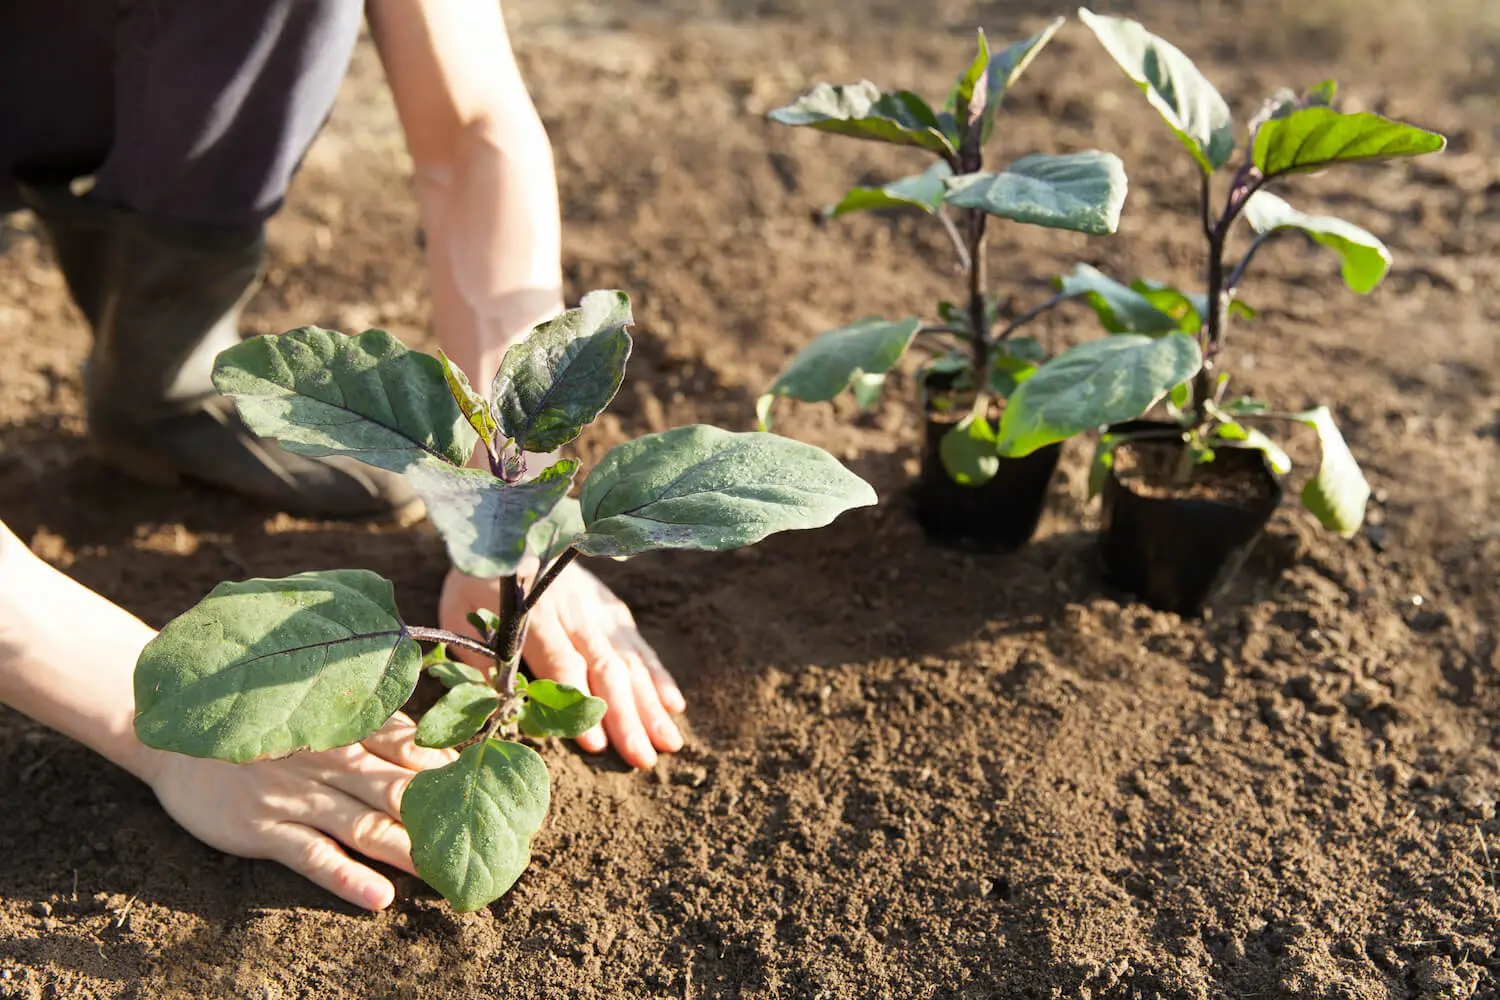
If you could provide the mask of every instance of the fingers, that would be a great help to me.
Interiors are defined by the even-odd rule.
[[[654,678],[645,663],[632,656],[630,671],[636,706],[642,722],[656,749],[673,753],[682,748],[682,736],[664,706]]]
[[[382,808],[375,808],[351,795],[327,786],[304,796],[299,808],[293,810],[290,820],[329,835],[343,845],[377,861],[414,873],[409,835],[398,819]]]
[[[525,656],[528,665],[534,675],[572,686],[587,693],[598,694],[590,688],[587,662],[575,647],[556,618],[538,610],[528,632]],[[608,744],[602,727],[597,727],[578,737],[577,742],[587,753],[601,753]]]
[[[363,740],[363,746],[376,756],[388,762],[413,771],[419,771],[449,763],[457,758],[457,753],[450,749],[435,749],[419,747],[412,741],[417,726],[405,713],[397,712],[377,732]]]
[[[351,904],[373,910],[382,910],[394,900],[394,887],[390,881],[369,867],[350,858],[333,840],[316,830],[297,823],[277,823],[270,831],[271,841],[266,857],[282,864]]]
[[[643,725],[637,702],[631,669],[624,659],[610,650],[591,649],[586,652],[589,662],[588,674],[590,692],[605,700],[608,706],[602,725],[609,740],[627,763],[634,767],[647,768],[654,766],[657,758],[656,750]]]
[[[636,634],[634,638],[633,649],[649,673],[662,706],[670,713],[680,713],[686,710],[686,704],[684,696],[672,677],[661,662],[655,651],[645,639]]]

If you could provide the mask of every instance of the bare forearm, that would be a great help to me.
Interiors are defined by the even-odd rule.
[[[156,754],[140,744],[133,733],[133,667],[140,650],[155,633],[132,615],[39,560],[0,523],[0,701],[87,746],[148,782],[154,772]]]
[[[503,121],[484,119],[464,128],[452,164],[420,168],[417,180],[428,244],[427,249],[435,330],[445,352],[482,388],[488,386],[507,347],[537,324],[563,310],[558,199],[550,147],[540,121],[522,116]]]
[[[538,323],[562,309],[560,213],[550,144],[516,64],[499,3],[454,3],[449,0],[367,0],[369,20],[415,166],[428,249],[435,328],[443,348],[481,387],[489,382],[507,345]]]

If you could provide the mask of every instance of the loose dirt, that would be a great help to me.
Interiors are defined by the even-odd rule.
[[[1239,390],[1289,408],[1329,402],[1375,487],[1370,527],[1350,543],[1331,538],[1288,501],[1218,615],[1192,624],[1128,601],[1099,583],[1085,484],[1088,442],[1069,444],[1036,542],[1013,556],[969,557],[926,545],[905,508],[920,426],[910,374],[892,378],[884,404],[858,419],[848,403],[780,409],[778,429],[829,448],[878,486],[882,505],[733,556],[668,555],[601,567],[684,683],[689,747],[648,774],[552,745],[555,803],[529,873],[489,910],[459,917],[408,876],[387,913],[354,913],[276,865],[219,856],[171,824],[145,787],[76,746],[0,709],[0,998],[511,998],[1470,997],[1500,992],[1500,645],[1500,541],[1493,502],[1500,482],[1500,158],[1500,50],[1486,4],[1389,3],[1121,3],[1200,60],[1244,119],[1274,86],[1339,76],[1349,103],[1419,120],[1452,136],[1448,156],[1309,178],[1287,194],[1299,207],[1345,215],[1390,242],[1396,270],[1369,299],[1344,293],[1329,253],[1288,239],[1262,252],[1244,294],[1262,313],[1227,346]],[[939,94],[970,52],[972,25],[1015,39],[1062,5],[731,0],[601,5],[522,0],[507,5],[521,58],[555,143],[566,212],[569,294],[606,285],[630,291],[640,325],[620,402],[579,444],[587,460],[630,435],[699,420],[748,429],[756,395],[809,336],[861,316],[927,310],[954,287],[943,233],[906,215],[819,223],[813,213],[854,183],[891,180],[923,165],[900,151],[770,127],[762,114],[817,80],[871,79]],[[409,620],[433,622],[444,554],[431,532],[272,517],[212,492],[149,490],[104,474],[83,445],[78,368],[87,338],[29,218],[5,225],[0,310],[0,515],[45,558],[159,625],[223,579],[353,564],[391,576]],[[383,326],[415,343],[429,343],[417,218],[397,129],[372,52],[361,49],[341,104],[272,230],[272,263],[250,329]],[[1099,147],[1120,152],[1133,179],[1120,235],[1106,240],[996,226],[990,272],[1028,299],[1081,258],[1118,275],[1191,283],[1199,258],[1191,163],[1079,25],[1068,26],[1007,99],[1002,155]],[[1047,319],[1038,332],[1056,348],[1095,334],[1076,310]],[[1293,457],[1313,469],[1307,431]]]

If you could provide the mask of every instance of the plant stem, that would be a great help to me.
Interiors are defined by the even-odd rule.
[[[1232,269],[1225,280],[1224,294],[1231,297],[1237,288],[1256,252],[1270,237],[1280,231],[1272,229],[1257,235],[1244,254]]]
[[[1056,307],[1074,296],[1063,293],[1058,293],[1043,302],[1021,313],[1009,320],[1008,324],[997,333],[990,337],[990,343],[997,343],[1005,340],[1017,330],[1043,313]]]
[[[967,272],[971,266],[971,254],[953,221],[946,211],[940,207],[936,214],[955,249],[959,258],[961,271]]]
[[[503,665],[518,657],[526,616],[526,609],[523,603],[524,595],[518,577],[511,575],[500,578],[500,621],[493,639],[490,651],[497,663]]]
[[[976,383],[985,384],[988,378],[989,355],[988,322],[984,290],[987,285],[987,267],[984,253],[987,216],[980,210],[970,209],[965,212],[968,240],[969,317],[971,326],[971,350]]]
[[[456,646],[486,656],[493,656],[493,649],[476,639],[443,629],[411,626],[407,626],[406,631],[411,638],[423,642],[441,643]]]
[[[577,558],[579,554],[578,549],[570,547],[559,556],[533,584],[522,606],[521,610],[523,615],[530,612],[541,596],[555,580],[564,568]]]

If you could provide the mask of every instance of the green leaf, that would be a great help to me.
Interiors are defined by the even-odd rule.
[[[1115,447],[1118,443],[1116,437],[1108,434],[1101,434],[1095,446],[1089,467],[1087,487],[1087,496],[1090,501],[1101,493],[1113,468]]]
[[[437,356],[450,392],[464,417],[487,447],[494,441],[497,426],[488,401],[474,391],[465,373],[453,363],[440,348]]]
[[[1039,371],[1039,366],[1031,360],[1009,354],[996,354],[992,360],[990,376],[990,388],[999,398],[1008,399],[1019,386]]]
[[[854,383],[860,375],[884,374],[900,359],[909,347],[921,325],[919,318],[909,317],[895,321],[871,318],[821,334],[797,355],[757,403],[762,430],[770,427],[770,402],[778,395],[809,402],[821,402],[831,400]]]
[[[546,815],[551,789],[544,762],[536,752],[519,743],[490,739],[467,747],[452,764],[415,774],[403,796],[401,815],[412,842],[412,857],[418,875],[447,899],[459,913],[476,910],[505,894],[529,865],[531,840]]]
[[[1043,29],[1030,37],[1012,44],[994,55],[990,60],[986,77],[986,102],[983,114],[982,139],[987,142],[991,136],[995,118],[1003,99],[1009,88],[1021,75],[1044,46],[1066,22],[1066,18],[1058,17]]]
[[[1021,158],[1001,172],[967,174],[949,179],[945,201],[955,207],[980,210],[995,216],[1033,225],[1098,235],[1115,233],[1126,194],[1127,184],[1122,162],[1113,154],[1092,150],[1064,155],[1034,154]]]
[[[1304,486],[1301,495],[1304,504],[1325,527],[1343,537],[1352,537],[1362,525],[1370,492],[1370,488],[1327,407],[1319,407],[1296,415],[1294,419],[1316,430],[1321,445],[1322,457],[1318,474]]]
[[[441,363],[435,358],[409,350],[386,331],[372,329],[354,337],[315,327],[304,327],[276,336],[253,337],[218,354],[212,376],[216,389],[235,399],[240,416],[255,434],[274,439],[294,454],[312,457],[347,455],[382,469],[400,472],[421,458],[432,457],[453,465],[465,465],[473,451],[477,438],[447,388]]]
[[[966,309],[961,308],[952,302],[943,301],[938,304],[938,314],[943,323],[965,330],[972,330],[971,319]]]
[[[824,526],[846,510],[877,503],[875,491],[822,449],[780,436],[758,432],[736,433],[705,425],[691,425],[625,442],[607,453],[583,484],[580,497],[586,532],[574,543],[582,554],[626,558],[649,550],[670,548],[721,551],[749,545],[775,532]]]
[[[406,474],[418,496],[427,506],[427,514],[448,548],[448,557],[461,572],[487,579],[514,574],[526,552],[526,538],[533,525],[548,515],[567,493],[578,470],[578,462],[566,458],[535,478],[510,485],[479,469],[455,469],[428,461],[412,467]]]
[[[1261,451],[1265,456],[1273,471],[1282,476],[1291,471],[1292,465],[1290,458],[1282,448],[1260,430],[1246,427],[1233,421],[1226,421],[1218,424],[1214,429],[1214,435],[1224,444],[1231,447],[1241,447]]]
[[[862,413],[868,412],[878,404],[881,396],[886,378],[886,373],[873,373],[859,372],[851,382],[850,388],[858,409]]]
[[[1136,21],[1095,14],[1080,8],[1079,16],[1128,76],[1145,93],[1148,100],[1177,135],[1207,175],[1226,163],[1234,150],[1232,114],[1225,100],[1185,54],[1168,42],[1152,34]]]
[[[1177,319],[1158,308],[1144,295],[1116,281],[1089,265],[1079,263],[1071,274],[1054,279],[1054,284],[1062,294],[1081,297],[1094,311],[1105,329],[1112,334],[1131,333],[1155,336],[1179,330],[1180,324]]]
[[[541,566],[545,567],[572,545],[584,529],[579,501],[572,497],[563,497],[546,517],[534,524],[528,533],[527,546],[538,559]]]
[[[1264,414],[1269,411],[1269,405],[1264,402],[1247,397],[1243,397],[1227,403],[1219,404],[1219,410],[1223,413],[1233,416],[1255,415]]]
[[[1366,112],[1343,113],[1321,105],[1297,110],[1285,116],[1264,122],[1254,135],[1253,160],[1267,180],[1289,173],[1315,171],[1336,163],[1369,162],[1438,152],[1445,148],[1446,140],[1442,135]]]
[[[1137,279],[1131,283],[1130,289],[1143,297],[1155,307],[1173,318],[1182,332],[1190,334],[1197,334],[1202,327],[1203,317],[1208,310],[1206,294],[1184,291],[1175,287],[1145,279]],[[1255,319],[1256,311],[1239,298],[1231,298],[1228,308],[1228,316]]]
[[[614,397],[622,381],[632,341],[626,329],[632,322],[629,296],[619,291],[594,291],[583,296],[580,306],[534,328],[525,338],[509,348],[492,383],[493,406],[502,432],[524,450],[536,453],[548,453],[574,440]]]
[[[1007,403],[1000,427],[999,455],[1018,458],[1084,431],[1137,418],[1163,398],[1173,387],[1193,376],[1202,365],[1202,356],[1195,339],[1176,332],[1158,338],[1124,333],[1084,343],[1056,357],[1022,385]]]
[[[1172,388],[1167,399],[1167,405],[1171,415],[1175,418],[1181,415],[1190,405],[1193,395],[1193,386],[1190,381],[1186,381]]]
[[[589,695],[571,686],[544,679],[535,679],[526,688],[527,701],[519,721],[520,731],[531,738],[575,738],[587,732],[602,721],[608,706],[604,700]]]
[[[995,430],[983,416],[972,412],[946,433],[940,442],[939,453],[944,468],[952,479],[961,486],[980,487],[994,478],[999,469],[999,457],[996,451],[997,439]]]
[[[1283,228],[1293,228],[1303,231],[1314,241],[1334,251],[1341,257],[1343,279],[1349,288],[1359,294],[1366,294],[1373,290],[1385,276],[1391,264],[1391,255],[1383,243],[1368,231],[1336,217],[1311,215],[1298,210],[1276,195],[1263,190],[1253,193],[1243,209],[1247,222],[1259,233],[1263,234]]]
[[[944,106],[945,115],[953,120],[953,126],[948,132],[950,139],[955,146],[962,146],[974,120],[992,116],[986,104],[986,92],[983,88],[990,62],[991,56],[986,36],[982,28],[977,31],[978,45],[978,54],[956,81],[949,94]],[[975,138],[983,137],[985,123],[981,121],[981,127]],[[980,95],[979,101],[975,103],[974,96],[977,90]]]
[[[476,668],[467,664],[449,659],[424,662],[425,668],[431,676],[443,683],[445,687],[452,688],[466,684],[488,684],[483,672]]]
[[[221,583],[194,607],[168,624],[142,651],[134,673],[135,733],[144,745],[189,755],[239,762],[354,744],[379,729],[413,692],[423,658],[398,616],[391,582],[363,569],[303,573],[286,578]]]
[[[921,174],[904,178],[880,187],[857,187],[849,191],[839,203],[824,210],[824,216],[834,218],[858,211],[913,207],[934,215],[940,210],[945,190],[945,179],[952,175],[952,170],[945,161],[938,161]]]
[[[479,608],[469,612],[466,616],[467,621],[483,636],[491,635],[498,630],[500,619],[496,612],[488,608]]]
[[[935,113],[920,97],[908,91],[885,93],[868,80],[843,87],[821,84],[788,106],[769,112],[770,120],[787,126],[804,126],[861,139],[918,147],[949,158],[957,152]]]
[[[497,692],[489,684],[482,681],[474,683],[464,683],[453,687],[422,716],[415,733],[414,741],[419,747],[442,748],[455,746],[477,734],[500,704]]]

